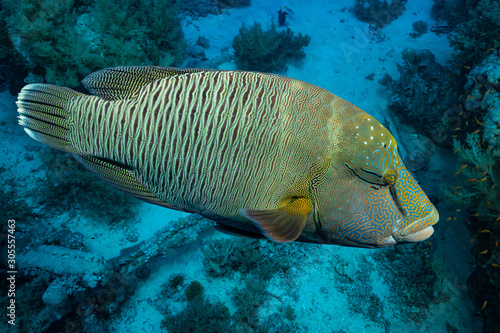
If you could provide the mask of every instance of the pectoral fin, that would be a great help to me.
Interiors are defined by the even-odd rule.
[[[251,220],[262,232],[265,236],[274,241],[279,242],[288,242],[296,240],[301,233],[306,223],[306,219],[312,207],[310,200],[306,198],[291,198],[284,205],[277,209],[271,210],[255,210],[241,209],[240,214]]]

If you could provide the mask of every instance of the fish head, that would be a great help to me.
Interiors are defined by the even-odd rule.
[[[318,209],[317,224],[320,236],[327,242],[360,247],[385,247],[399,243],[423,241],[431,236],[434,230],[432,226],[440,220],[438,212],[406,167],[398,153],[396,140],[388,130],[368,113],[360,112],[343,123],[342,129],[335,134],[335,147],[338,153],[325,177],[317,194]]]

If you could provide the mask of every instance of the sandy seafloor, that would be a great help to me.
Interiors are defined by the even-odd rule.
[[[448,206],[440,199],[439,207],[441,219],[432,238],[431,260],[440,282],[435,285],[436,292],[446,296],[430,305],[421,318],[418,308],[413,309],[416,315],[410,318],[402,317],[399,304],[393,303],[395,296],[381,273],[396,274],[389,263],[383,266],[373,258],[382,251],[334,246],[313,246],[300,248],[308,254],[285,276],[276,275],[268,284],[267,290],[281,299],[273,298],[267,300],[258,310],[263,318],[283,304],[293,304],[297,317],[293,324],[301,332],[449,332],[451,327],[461,332],[480,332],[481,324],[469,299],[465,283],[472,270],[469,236],[460,216],[453,215],[456,208]],[[252,6],[226,10],[221,15],[183,20],[185,38],[194,43],[200,35],[209,38],[208,58],[214,58],[231,52],[232,39],[243,21],[249,25],[257,21],[267,26],[271,20],[277,20],[277,11],[282,4],[292,8],[295,14],[287,17],[287,24],[293,31],[310,34],[312,43],[305,49],[307,56],[303,61],[290,65],[286,75],[323,87],[360,107],[381,121],[390,123],[389,128],[398,140],[402,152],[422,148],[425,138],[409,136],[417,132],[408,128],[395,125],[387,110],[389,94],[378,82],[385,72],[399,78],[396,67],[404,48],[429,49],[434,53],[438,62],[445,64],[451,52],[446,35],[438,36],[430,32],[416,39],[409,36],[414,21],[423,20],[431,26],[435,23],[430,16],[432,1],[408,1],[403,15],[381,30],[379,37],[368,33],[368,24],[358,21],[348,9],[355,1],[299,1],[277,2],[262,0],[252,0]],[[139,284],[136,292],[107,323],[110,332],[160,331],[162,315],[154,305],[161,286],[174,273],[184,273],[186,281],[199,280],[205,287],[206,298],[224,301],[232,314],[235,310],[230,294],[236,286],[241,287],[241,274],[219,279],[210,278],[205,275],[201,257],[201,246],[214,238],[224,238],[231,243],[235,238],[213,231],[203,233],[194,243],[180,249],[176,254],[156,262],[151,277]],[[137,225],[130,226],[140,237],[132,243],[126,239],[126,231],[106,226],[80,216],[71,218],[70,212],[53,218],[52,224],[82,233],[87,250],[108,259],[118,256],[121,249],[132,246],[151,237],[153,233],[184,214],[148,204],[140,203]],[[7,167],[12,166],[17,176],[26,179],[25,192],[44,174],[37,170],[38,157],[28,161],[23,157],[26,147],[40,145],[27,136],[16,123],[15,98],[4,91],[1,96],[0,118],[5,122],[1,132],[1,153]],[[442,198],[437,186],[453,172],[454,162],[450,153],[434,147],[428,170],[417,174],[426,193]],[[356,311],[356,305],[364,295],[353,296],[345,291],[362,283],[382,300],[382,320],[374,321],[361,311]],[[358,270],[369,270],[368,279],[356,282],[341,278],[336,268],[339,264],[349,268],[349,278],[355,278]],[[224,69],[235,69],[233,62],[224,62],[220,67]],[[170,307],[174,312],[186,305],[178,302]],[[447,216],[458,216],[456,220],[446,221]],[[374,73],[374,80],[365,78]]]

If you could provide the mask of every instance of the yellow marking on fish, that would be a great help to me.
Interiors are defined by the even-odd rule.
[[[484,254],[487,254],[488,252],[488,250],[485,250],[480,252],[478,253],[482,255]]]
[[[488,179],[486,178],[488,177],[485,177],[477,181],[479,183],[483,182]]]

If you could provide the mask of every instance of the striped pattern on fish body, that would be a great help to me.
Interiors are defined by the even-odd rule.
[[[372,117],[353,105],[323,89],[301,81],[276,75],[251,72],[151,67],[118,67],[97,72],[88,76],[82,83],[96,96],[83,95],[66,88],[40,84],[29,85],[18,95],[19,122],[30,136],[55,148],[71,153],[88,168],[116,187],[143,200],[170,208],[198,213],[219,222],[219,228],[227,232],[257,237],[263,235],[273,240],[283,242],[294,240],[368,247],[390,246],[397,242],[420,241],[430,236],[438,218],[437,211],[405,168],[397,152],[396,142],[390,133]]]
[[[220,215],[245,221],[238,213],[240,208],[268,209],[277,205],[286,196],[308,196],[307,180],[326,167],[325,155],[329,154],[328,133],[322,123],[331,118],[332,95],[317,87],[284,77],[248,72],[213,71],[200,73],[192,73],[156,81],[142,88],[134,99],[129,100],[109,101],[96,97],[81,96],[72,100],[68,106],[70,111],[69,122],[74,125],[68,136],[77,152],[101,157],[131,166],[137,179],[159,198],[173,206],[186,210],[215,216]],[[311,108],[307,101],[314,100],[318,107]]]

